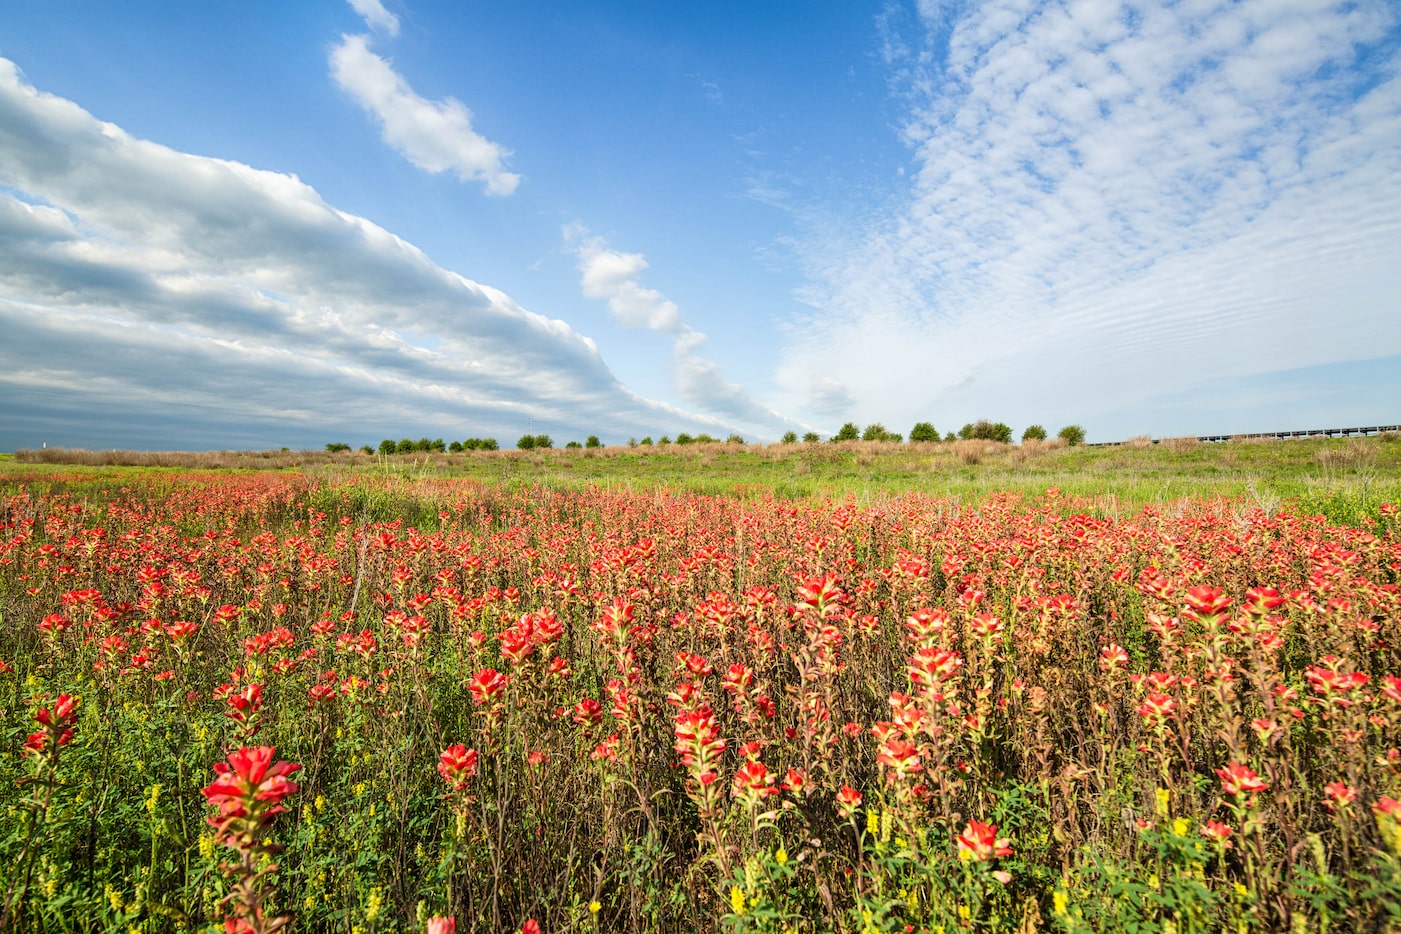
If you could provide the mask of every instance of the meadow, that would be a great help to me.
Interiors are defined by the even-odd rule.
[[[1401,442],[1376,439],[1093,448],[878,444],[506,452],[407,458],[306,454],[154,456],[29,452],[0,464],[0,929],[49,932],[266,931],[944,931],[1352,931],[1401,929]]]

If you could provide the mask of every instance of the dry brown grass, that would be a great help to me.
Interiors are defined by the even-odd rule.
[[[1150,447],[1154,444],[1151,435],[1143,434],[1128,439],[1123,442],[1123,446],[1131,448],[1141,449]]]
[[[1201,442],[1195,437],[1165,438],[1159,444],[1170,452],[1179,453],[1187,451],[1200,446]]]
[[[1375,465],[1378,453],[1376,445],[1362,438],[1351,438],[1340,448],[1329,448],[1317,453],[1315,460],[1321,467],[1339,469],[1366,469]]]
[[[14,459],[22,463],[103,466],[159,467],[187,469],[285,469],[308,466],[365,464],[371,461],[371,457],[359,452],[289,451],[273,450],[257,451],[159,452],[112,450],[89,451],[81,449],[46,448],[37,450],[17,450]]]

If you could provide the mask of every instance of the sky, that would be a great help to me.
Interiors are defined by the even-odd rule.
[[[1082,425],[1092,441],[1401,423],[1401,5],[1391,0],[1178,0],[1174,2],[657,2],[416,0],[115,4],[93,0],[9,0],[0,7],[0,451],[43,446],[193,450],[376,444],[383,438],[601,439],[606,445],[684,432],[759,441],[877,422],[898,433],[927,420],[943,433],[984,417],[1013,427]]]

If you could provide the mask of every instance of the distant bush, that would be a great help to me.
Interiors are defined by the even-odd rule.
[[[1012,429],[1004,423],[994,423],[984,419],[981,419],[974,423],[965,424],[959,432],[959,438],[965,440],[981,440],[1011,443],[1012,439]]]
[[[695,438],[695,443],[716,443],[718,439],[706,433],[700,433]]]
[[[939,442],[940,436],[936,428],[929,422],[923,421],[915,424],[911,430],[909,436],[910,442]]]
[[[887,430],[881,422],[868,424],[861,435],[861,440],[866,441],[895,441],[902,440],[900,436]]]
[[[798,436],[796,432],[792,430],[785,432],[781,439],[781,443],[786,444],[792,444],[798,442]]]
[[[375,449],[367,444],[362,446],[359,450],[363,454],[371,456],[375,454]]]
[[[746,444],[744,438],[740,435],[736,433],[731,433],[726,439],[726,443],[731,444],[742,445]]]
[[[454,439],[448,446],[448,451],[452,453],[458,453],[462,452],[463,448],[462,442]]]
[[[521,450],[532,450],[535,446],[535,436],[530,434],[523,435],[518,439],[516,447]]]
[[[549,449],[553,448],[553,443],[551,437],[547,434],[537,434],[534,438],[534,449]]]
[[[658,445],[669,445],[673,442],[671,440],[668,436],[664,435],[658,441]]]
[[[596,435],[590,435],[586,438],[585,445],[586,448],[594,449],[602,447],[599,437]]]
[[[352,450],[349,444],[337,442],[325,444],[325,448],[327,452],[331,453],[348,452]]]
[[[694,443],[696,439],[688,433],[682,432],[677,435],[675,443],[679,445],[688,445]]]
[[[397,446],[396,442],[391,439],[384,439],[379,443],[378,452],[383,455],[396,454]]]
[[[819,443],[821,440],[819,433],[811,431],[804,433],[802,438],[803,442],[808,444]]]
[[[638,443],[643,446],[653,446],[653,440],[650,436],[646,436],[641,439],[642,440]]]
[[[852,441],[857,441],[860,437],[860,430],[856,424],[852,422],[846,422],[830,440],[834,443]]]
[[[1058,432],[1058,437],[1071,446],[1081,445],[1085,443],[1086,434],[1084,428],[1078,425],[1067,425]]]
[[[565,446],[566,449],[582,449],[583,445],[582,445],[577,441],[572,440],[567,442]]]
[[[1022,434],[1021,438],[1022,442],[1033,441],[1042,441],[1046,440],[1048,436],[1046,430],[1040,424],[1034,424],[1027,427]]]

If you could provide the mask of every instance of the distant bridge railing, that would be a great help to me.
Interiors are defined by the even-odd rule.
[[[1228,442],[1235,440],[1277,440],[1301,438],[1326,438],[1376,435],[1389,432],[1401,434],[1401,425],[1383,425],[1379,426],[1301,430],[1223,435],[1195,436],[1196,441],[1208,443]],[[1131,443],[1124,441],[1090,443],[1086,446],[1115,446]],[[1154,438],[1151,443],[1158,444],[1164,441],[1181,440],[1177,438]]]

